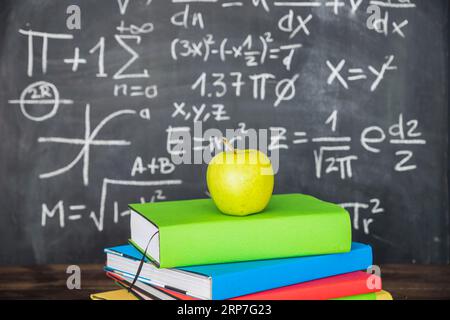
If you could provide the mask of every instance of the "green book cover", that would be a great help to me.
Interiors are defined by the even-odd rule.
[[[227,216],[221,213],[210,199],[162,202],[130,205],[131,213],[131,243],[141,251],[145,251],[148,257],[163,268],[281,258],[349,252],[351,247],[351,226],[350,217],[346,210],[339,206],[310,196],[298,194],[273,195],[267,208],[261,213],[244,217]]]
[[[345,301],[352,300],[357,300],[361,301],[368,300],[377,300],[377,297],[376,293],[366,293],[368,294],[363,294],[351,296],[343,297],[332,299],[331,300]]]

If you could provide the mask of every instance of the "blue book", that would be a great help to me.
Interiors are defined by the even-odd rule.
[[[365,270],[372,265],[372,251],[371,246],[353,242],[351,251],[347,253],[291,258],[232,263],[164,269],[160,269],[146,258],[135,286],[144,288],[148,285],[167,288],[196,298],[210,300],[222,300],[262,291],[356,271]],[[105,270],[129,281],[134,279],[143,255],[130,244],[106,249],[107,261]]]

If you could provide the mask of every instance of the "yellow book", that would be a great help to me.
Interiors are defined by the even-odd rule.
[[[376,300],[390,300],[388,301],[394,300],[392,296],[389,292],[385,291],[381,291],[376,293]]]
[[[122,289],[120,290],[115,290],[101,293],[91,294],[90,298],[93,300],[140,300],[136,297],[126,289]],[[369,294],[356,296],[339,298],[338,300],[385,300],[385,301],[389,300],[393,300],[392,296],[389,292],[385,291],[381,291],[373,294]]]
[[[93,300],[140,300],[131,293],[127,291],[129,290],[124,289],[120,289],[122,290],[115,290],[106,292],[91,294],[90,297]]]

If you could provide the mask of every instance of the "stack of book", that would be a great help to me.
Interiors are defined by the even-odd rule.
[[[131,237],[128,244],[105,249],[106,257],[106,274],[123,289],[91,295],[91,299],[198,300],[316,300],[335,299],[390,300],[392,296],[381,289],[381,278],[365,271],[372,266],[372,250],[370,246],[352,242],[350,215],[341,207],[306,195],[290,194],[286,195],[274,195],[264,212],[246,217],[235,217],[221,214],[210,199],[138,204],[131,205]]]

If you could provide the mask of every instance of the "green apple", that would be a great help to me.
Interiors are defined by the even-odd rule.
[[[209,164],[207,170],[207,183],[210,194],[214,202],[220,211],[225,214],[237,216],[245,216],[263,211],[266,207],[272,195],[274,186],[274,172],[270,161],[266,154],[257,150],[234,150],[220,153],[213,158]]]

